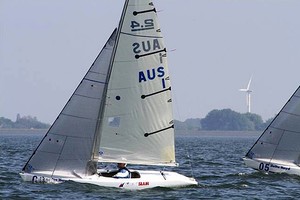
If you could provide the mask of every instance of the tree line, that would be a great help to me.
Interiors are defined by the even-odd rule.
[[[20,114],[18,114],[15,122],[9,119],[2,117],[0,117],[0,128],[6,128],[27,129],[46,129],[50,127],[50,125],[42,122],[38,121],[36,117],[26,116],[21,117]]]
[[[218,110],[216,109],[211,111],[207,114],[205,118],[201,119],[198,118],[194,119],[188,119],[183,122],[175,120],[175,129],[180,130],[208,130],[229,131],[260,131],[265,129],[269,125],[273,118],[270,119],[264,122],[261,116],[253,113],[239,113],[234,111],[230,109],[226,109]]]
[[[175,120],[175,130],[195,130],[228,131],[260,131],[265,129],[269,125],[273,118],[270,119],[264,122],[261,116],[253,113],[239,113],[234,111],[230,109],[224,109],[220,110],[214,109],[207,114],[205,118],[188,119],[183,122]],[[40,129],[47,129],[51,125],[38,121],[36,117],[26,116],[22,117],[18,114],[15,122],[9,119],[0,116],[0,128],[7,128]]]

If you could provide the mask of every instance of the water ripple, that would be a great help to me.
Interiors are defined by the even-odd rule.
[[[23,182],[18,174],[42,137],[42,134],[30,135],[26,134],[20,135],[16,134],[14,135],[0,135],[0,195],[1,199],[105,199],[165,199],[252,199],[297,199],[300,195],[299,185],[300,181],[300,177],[282,174],[266,174],[255,171],[246,167],[241,159],[254,142],[254,138],[232,137],[203,137],[195,135],[187,137],[182,136],[176,139],[176,151],[177,161],[181,165],[177,168],[163,168],[163,170],[172,170],[190,176],[194,176],[199,183],[199,186],[172,189],[160,188],[138,191],[135,192],[109,188],[105,188],[86,184],[80,184],[72,182],[68,182],[61,184],[35,184]],[[154,169],[150,166],[145,169]],[[129,166],[133,167],[142,168],[137,166]],[[156,169],[161,170],[158,166]]]

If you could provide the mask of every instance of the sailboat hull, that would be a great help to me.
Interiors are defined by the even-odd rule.
[[[82,177],[79,176],[75,178],[51,178],[38,175],[35,174],[23,173],[20,174],[24,181],[29,181],[35,183],[61,183],[65,181],[73,181],[78,183],[91,184],[103,187],[121,188],[126,189],[133,190],[137,190],[153,188],[158,187],[165,187],[170,188],[179,187],[194,186],[198,184],[194,178],[190,178],[175,172],[165,171],[152,171],[136,170],[140,174],[140,178],[118,178],[120,179],[115,178],[100,176],[96,174],[95,175]]]
[[[293,163],[282,162],[278,161],[274,161],[270,162],[270,160],[266,160],[262,159],[256,160],[245,157],[243,159],[245,164],[249,167],[253,168],[253,169],[267,173],[284,173],[288,174],[299,175],[300,177],[300,167],[297,165]]]

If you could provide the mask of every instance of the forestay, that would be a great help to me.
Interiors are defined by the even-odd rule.
[[[157,21],[157,14],[152,2],[148,0],[128,0],[125,4],[122,16],[120,21],[117,40],[111,63],[112,67],[109,81],[103,118],[99,131],[100,139],[99,162],[122,162],[138,164],[155,165],[175,165],[174,136],[174,129],[172,111],[171,87],[165,46],[159,25]]]
[[[246,157],[256,160],[261,160],[265,162],[286,163],[284,164],[290,163],[299,165],[300,163],[299,159],[300,155],[300,96],[300,91],[299,86],[298,88],[276,117],[274,119],[254,145],[247,154]]]

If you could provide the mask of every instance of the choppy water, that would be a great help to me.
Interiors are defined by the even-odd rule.
[[[22,134],[13,134],[10,132],[0,134],[0,199],[171,199],[259,199],[296,199],[300,198],[300,177],[287,175],[268,175],[257,172],[245,166],[241,159],[256,140],[257,134],[252,136],[246,135],[239,137],[234,135],[224,136],[194,135],[176,137],[176,146],[177,160],[181,166],[174,169],[165,168],[169,170],[177,171],[190,177],[192,173],[199,183],[199,186],[186,188],[168,189],[159,188],[139,191],[126,191],[118,189],[103,188],[91,185],[68,182],[61,184],[54,185],[48,184],[34,184],[22,181],[18,174],[29,157],[39,142],[43,135],[26,133]],[[192,171],[190,166],[194,167]]]

